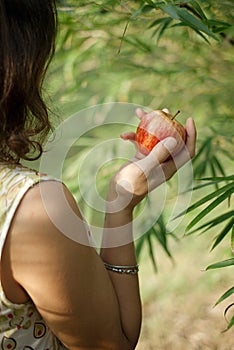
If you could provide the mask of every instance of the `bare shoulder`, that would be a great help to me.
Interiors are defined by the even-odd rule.
[[[51,213],[53,208],[53,213],[59,213],[60,211],[64,212],[65,207],[66,211],[71,210],[77,215],[81,218],[81,214],[73,196],[66,186],[62,183],[58,181],[48,180],[50,181],[43,181],[35,185],[28,190],[21,201],[15,216],[15,220],[19,220],[19,223],[30,225],[37,223],[37,220],[42,220],[49,219]]]
[[[20,235],[20,239],[22,240],[23,236],[30,236],[39,234],[42,239],[52,239],[55,235],[62,234],[66,237],[83,244],[88,244],[86,232],[83,219],[77,204],[72,194],[62,182],[52,181],[43,181],[29,189],[23,198],[16,212],[11,229],[11,234],[15,236]]]

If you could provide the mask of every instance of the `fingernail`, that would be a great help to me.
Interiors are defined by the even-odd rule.
[[[176,147],[177,143],[176,139],[172,137],[169,137],[161,141],[166,148],[170,151],[174,149]]]

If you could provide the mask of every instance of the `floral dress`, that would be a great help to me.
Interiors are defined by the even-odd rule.
[[[29,301],[23,304],[14,304],[8,300],[5,295],[0,280],[0,349],[7,350],[67,350],[50,330],[47,325],[38,312],[32,301]],[[51,178],[45,175],[39,175],[37,172],[21,166],[8,166],[0,165],[0,260],[3,248],[12,219],[19,204],[25,193],[34,185],[41,181],[51,180]]]

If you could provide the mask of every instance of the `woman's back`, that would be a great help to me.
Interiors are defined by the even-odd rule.
[[[0,343],[1,349],[16,349],[27,350],[25,349],[52,350],[65,349],[49,329],[31,300],[21,304],[16,304],[7,299],[0,279]],[[11,165],[7,166],[1,165],[0,170],[0,256],[1,256],[10,226],[15,213],[25,193],[34,185],[42,181],[51,180],[49,177],[40,175],[34,171],[20,166]],[[46,288],[44,285],[42,288]]]

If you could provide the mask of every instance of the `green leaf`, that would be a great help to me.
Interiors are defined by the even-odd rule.
[[[213,136],[209,137],[203,142],[203,143],[199,149],[197,153],[193,159],[193,163],[195,163],[200,156],[202,155],[205,148],[210,147],[210,143],[212,142],[213,138]]]
[[[221,242],[231,229],[233,227],[234,223],[234,218],[232,218],[223,229],[219,234],[216,239],[211,249],[211,251]]]
[[[167,241],[167,231],[162,217],[161,215],[158,219],[157,223],[148,230],[144,236],[142,236],[138,241],[137,239],[136,248],[136,254],[139,259],[145,242],[148,246],[149,255],[154,268],[155,272],[157,272],[157,265],[153,249],[153,244],[152,240],[154,236],[168,256],[169,258],[173,260],[173,258],[168,248]]]
[[[205,160],[209,159],[209,155],[212,148],[212,146],[213,136],[209,137],[203,142],[197,153],[193,159],[194,169],[194,176],[195,178],[199,176],[200,177],[204,175],[206,171],[208,162]],[[199,159],[200,163],[198,163],[198,161]],[[197,165],[196,165],[197,163],[199,164]]]
[[[232,258],[219,262],[209,265],[206,269],[206,271],[213,269],[222,268],[234,265],[234,258]]]
[[[173,19],[183,22],[188,26],[193,29],[197,31],[202,32],[206,34],[211,37],[217,41],[219,41],[219,39],[202,21],[198,19],[187,11],[181,8],[176,7],[175,5],[170,4],[168,5],[164,5],[160,6],[161,10],[165,12],[170,15]]]
[[[134,46],[135,47],[137,47],[143,51],[148,52],[150,53],[152,50],[151,46],[147,45],[145,42],[138,38],[134,37],[126,36],[122,36],[121,40],[126,42]]]
[[[146,242],[146,237],[145,235],[143,236],[139,239],[137,240],[136,247],[136,255],[139,260],[140,258],[143,247],[145,240]]]
[[[224,312],[224,316],[228,324],[228,327],[222,332],[225,332],[231,328],[234,324],[234,316],[232,317],[230,321],[228,321],[226,315],[229,309],[234,306],[234,303],[231,304],[226,308]]]
[[[232,187],[217,198],[202,211],[190,222],[186,229],[187,232],[205,216],[208,214],[215,208],[232,194],[234,189],[233,186]],[[219,191],[214,191],[216,192],[220,191],[218,190]]]
[[[230,185],[230,183],[226,185],[203,197],[199,200],[193,204],[187,209],[185,210],[177,216],[176,217],[176,218],[179,217],[187,212],[187,213],[197,208],[202,205],[208,201],[209,201],[220,194],[224,192],[228,192],[227,198],[234,190],[234,185],[232,182]],[[230,194],[229,192],[230,190]]]
[[[234,180],[234,175],[229,175],[231,176],[214,177],[208,177],[199,179],[199,180],[208,181],[206,180],[210,181],[212,180],[213,181],[229,181]]]
[[[230,328],[234,326],[234,316],[233,316],[228,324],[228,327],[222,332],[225,332],[229,330]]]
[[[161,10],[170,15],[173,19],[178,20],[180,20],[180,18],[178,14],[178,8],[174,5],[170,4],[168,5],[164,5],[160,6]]]
[[[152,241],[151,239],[151,235],[148,235],[147,238],[149,253],[151,260],[151,261],[153,265],[154,271],[157,272],[157,266],[156,261],[154,256],[153,247]]]
[[[229,218],[234,216],[234,210],[231,211],[223,214],[209,221],[195,229],[187,233],[188,235],[198,231],[204,228],[206,229],[201,233],[206,232],[211,228],[221,223]]]
[[[197,1],[193,0],[190,0],[190,2],[193,6],[193,7],[197,12],[200,16],[201,18],[206,19],[207,19],[206,15],[205,14]]]
[[[166,236],[165,236],[166,234],[166,230],[165,233],[161,232],[161,230],[154,229],[156,228],[154,226],[152,229],[155,237],[156,237],[158,241],[168,256],[168,257],[172,258],[172,256],[168,248],[167,243]]]
[[[205,24],[194,16],[187,12],[187,11],[180,9],[179,18],[182,21],[186,23],[192,28],[199,31],[203,32],[217,41],[219,41],[219,39]]]
[[[209,44],[211,43],[209,41],[203,33],[195,29],[194,29],[196,33],[200,36]]]
[[[233,225],[231,236],[231,247],[233,254],[234,252],[234,227]]]
[[[218,159],[214,154],[213,156],[213,161],[216,167],[220,172],[223,176],[226,176],[225,171],[222,165]]]
[[[162,23],[160,27],[161,29],[159,32],[157,40],[159,41],[162,36],[164,32],[168,27],[172,20],[169,18],[168,18],[163,22],[165,23]]]
[[[207,164],[209,164],[205,161],[203,160],[196,166],[194,166],[194,178],[197,179],[199,177],[204,176],[205,172],[206,174]]]
[[[207,20],[207,22],[206,22],[209,27],[212,27],[213,32],[215,33],[219,33],[223,31],[224,31],[230,27],[231,27],[231,24],[230,24],[226,22],[215,20]]]
[[[151,3],[151,5],[146,5],[144,4],[140,6],[139,9],[138,9],[133,13],[131,17],[134,18],[142,14],[152,11],[153,8],[154,10],[154,5],[153,7]]]
[[[165,20],[170,19],[172,18],[169,17],[165,17],[157,19],[151,23],[148,27],[148,29],[150,29],[162,23],[163,22],[165,22]]]
[[[214,180],[218,178],[217,177],[213,177],[214,181],[210,181],[206,183],[195,186],[189,189],[188,191],[192,191],[196,190],[209,186],[213,185],[220,182],[225,181],[226,181],[227,183],[228,179],[227,177],[222,177],[222,180]],[[204,181],[209,178],[202,178],[200,179],[195,179],[198,181]],[[220,176],[219,179],[221,179]],[[211,179],[210,177],[209,179]]]
[[[146,0],[147,3],[153,7],[154,7],[157,5],[153,2],[155,1],[150,0]]]
[[[217,174],[216,173],[216,169],[213,162],[213,157],[212,157],[209,162],[211,173],[213,176],[214,178]],[[215,184],[216,189],[218,189],[219,188],[217,182]]]
[[[234,293],[234,287],[232,287],[228,290],[216,301],[215,306],[217,305],[227,298]]]

